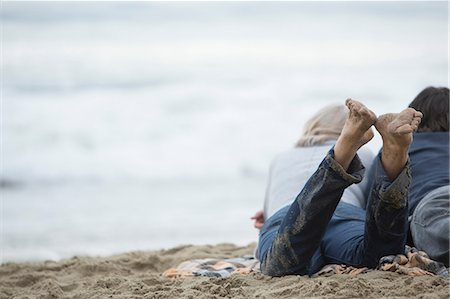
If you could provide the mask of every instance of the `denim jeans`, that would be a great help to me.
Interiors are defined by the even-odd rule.
[[[338,205],[345,188],[361,181],[364,171],[364,167],[356,155],[346,172],[334,159],[334,152],[332,148],[290,207],[283,208],[267,220],[260,232],[259,242],[256,254],[261,263],[262,273],[272,276],[280,276],[293,274],[312,275],[327,263],[342,263],[357,266],[375,267],[382,256],[403,253],[408,229],[408,214],[407,199],[410,180],[409,162],[397,178],[392,182],[387,178],[379,158],[367,205],[367,214],[363,209],[344,203]]]
[[[448,267],[449,265],[449,233],[450,213],[449,200],[450,186],[443,186],[428,193],[420,202],[414,211],[410,225],[411,232],[414,244],[418,249],[426,252],[433,259],[442,262]]]

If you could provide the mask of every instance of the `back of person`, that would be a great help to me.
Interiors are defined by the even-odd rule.
[[[315,171],[318,165],[323,159],[323,158],[334,144],[336,140],[330,140],[321,145],[309,147],[297,147],[278,155],[273,161],[270,168],[265,200],[264,205],[264,214],[267,219],[284,207],[292,203],[303,187],[306,182]],[[365,205],[367,194],[363,193],[367,190],[368,179],[364,178],[362,182],[351,186],[345,190],[342,197],[342,201],[359,207],[365,210]],[[357,153],[364,165],[370,165],[375,157],[368,147],[362,147]]]
[[[409,195],[409,214],[412,215],[420,201],[430,192],[436,189],[450,184],[449,177],[449,132],[420,132],[414,134],[413,141],[409,152],[411,164],[411,168],[412,180]]]
[[[317,166],[335,142],[336,141],[328,141],[323,144],[309,147],[297,147],[278,155],[271,163],[264,204],[264,215],[266,220],[282,208],[292,203],[311,175],[317,168]]]

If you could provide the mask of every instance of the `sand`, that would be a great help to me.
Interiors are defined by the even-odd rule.
[[[225,298],[372,298],[449,298],[449,279],[429,276],[413,277],[390,272],[374,271],[356,276],[344,275],[335,275],[328,277],[311,278],[300,276],[289,276],[281,278],[272,278],[259,273],[253,273],[249,275],[234,275],[229,278],[192,277],[171,279],[162,277],[161,273],[168,268],[175,266],[184,260],[209,257],[222,258],[235,257],[252,253],[256,244],[240,247],[230,244],[220,244],[215,246],[182,246],[166,250],[138,252],[133,252],[107,257],[76,257],[58,262],[50,261],[38,263],[9,263],[0,266],[0,298]]]

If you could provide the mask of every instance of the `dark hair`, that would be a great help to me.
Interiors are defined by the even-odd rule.
[[[423,113],[423,117],[418,129],[418,132],[449,132],[449,89],[446,87],[427,87],[417,95],[415,99],[408,106]]]

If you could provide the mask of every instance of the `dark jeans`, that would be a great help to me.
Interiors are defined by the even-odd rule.
[[[315,273],[326,263],[343,263],[355,266],[375,267],[382,256],[403,253],[408,229],[408,216],[407,199],[410,179],[409,163],[393,182],[388,179],[381,165],[380,159],[377,159],[376,171],[367,205],[367,212],[354,206],[342,202],[336,210],[344,190],[350,185],[361,181],[365,169],[357,155],[351,163],[347,172],[334,160],[334,152],[332,148],[290,207],[283,208],[267,220],[260,232],[259,242],[256,254],[261,263],[261,269],[264,274],[275,276],[298,274],[302,275]]]

